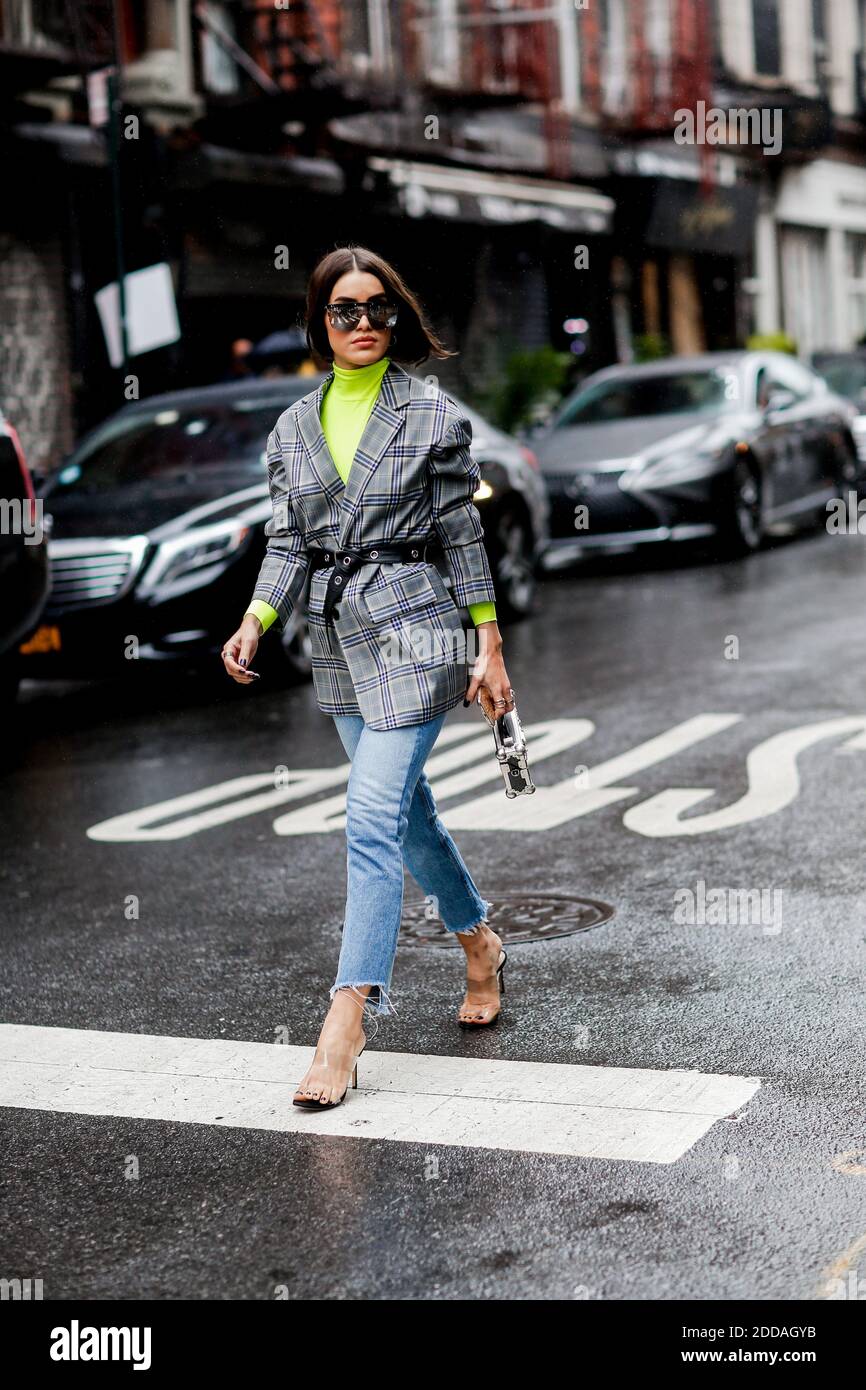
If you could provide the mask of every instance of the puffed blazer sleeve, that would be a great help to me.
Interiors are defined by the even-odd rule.
[[[483,539],[484,533],[480,515],[472,499],[480,481],[480,469],[470,452],[472,428],[469,418],[452,414],[442,435],[430,449],[428,465],[431,491],[431,513],[433,527],[442,544],[445,558],[452,581],[452,596],[459,607],[481,602],[495,602],[496,596]]]
[[[268,542],[251,601],[259,600],[271,606],[278,613],[277,625],[284,629],[304,589],[310,565],[303,532],[297,520],[290,496],[278,422],[268,438],[266,452],[269,489],[272,505],[272,518],[265,524],[264,532]]]

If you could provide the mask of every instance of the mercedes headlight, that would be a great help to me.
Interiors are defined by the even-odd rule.
[[[157,592],[166,597],[165,591],[170,590],[172,596],[206,584],[212,579],[225,560],[244,547],[250,539],[251,527],[234,519],[197,528],[161,542],[152,562],[144,576],[138,591],[142,597]]]

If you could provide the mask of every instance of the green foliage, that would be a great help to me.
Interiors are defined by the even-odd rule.
[[[796,342],[790,336],[783,332],[777,332],[766,334],[754,334],[749,336],[746,341],[746,348],[751,351],[780,351],[796,356],[798,351]]]
[[[512,352],[506,359],[496,382],[478,402],[479,408],[496,426],[506,431],[511,431],[530,424],[543,417],[559,403],[565,387],[567,374],[572,362],[570,354],[558,351],[549,345],[538,349],[519,349]]]
[[[669,341],[664,335],[656,333],[648,333],[635,336],[633,343],[634,360],[638,363],[652,361],[667,357],[671,354],[671,347]]]

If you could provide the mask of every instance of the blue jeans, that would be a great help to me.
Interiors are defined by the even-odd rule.
[[[445,720],[446,711],[426,722],[384,731],[371,730],[360,715],[332,715],[341,740],[351,760],[346,799],[347,899],[336,980],[330,991],[331,999],[338,989],[371,985],[368,1000],[376,1014],[397,1013],[388,995],[401,921],[405,865],[437,911],[447,931],[472,935],[486,919],[490,903],[481,897],[453,840],[439,816],[423,767]]]

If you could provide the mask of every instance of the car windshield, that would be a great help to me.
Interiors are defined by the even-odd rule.
[[[264,479],[266,441],[280,414],[292,401],[291,391],[277,398],[236,398],[232,400],[122,412],[108,420],[73,453],[52,481],[53,491],[94,494],[119,488],[149,488],[193,481],[205,474],[213,481],[221,474],[241,484]],[[306,381],[295,398],[310,390]]]
[[[621,375],[606,379],[586,388],[567,402],[555,422],[557,427],[579,424],[590,424],[669,414],[714,413],[730,409],[737,393],[728,389],[730,381],[739,377],[735,367],[731,365],[709,369],[634,376]]]
[[[854,401],[861,402],[866,398],[866,358],[850,357],[850,358],[822,361],[816,361],[816,370],[826,381],[832,390]]]

